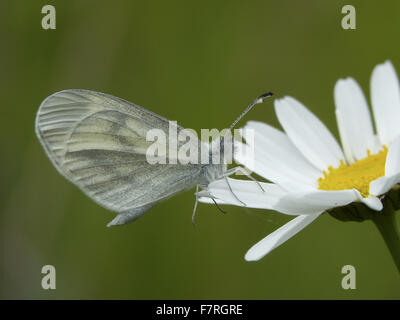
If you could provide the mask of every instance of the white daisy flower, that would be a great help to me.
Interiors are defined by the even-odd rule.
[[[235,154],[235,160],[272,183],[260,183],[265,192],[253,181],[229,179],[230,189],[225,179],[216,181],[210,184],[205,192],[200,192],[202,202],[213,203],[205,195],[212,197],[219,203],[241,206],[245,205],[250,208],[260,208],[273,210],[297,217],[270,234],[252,247],[244,257],[249,261],[257,261],[307,226],[323,213],[334,208],[346,206],[355,202],[360,202],[377,213],[383,209],[382,200],[385,194],[400,182],[400,137],[400,101],[400,91],[399,82],[392,64],[388,61],[375,67],[371,77],[371,98],[377,133],[375,135],[370,112],[366,99],[358,83],[352,78],[337,80],[334,91],[336,114],[342,148],[327,128],[319,119],[297,100],[291,97],[275,100],[275,111],[284,132],[262,122],[248,122],[242,132],[245,140],[249,129],[253,130],[254,138],[246,140],[246,145],[237,145],[244,149],[254,147],[253,160],[243,152]]]

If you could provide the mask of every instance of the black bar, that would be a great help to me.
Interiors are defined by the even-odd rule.
[[[330,318],[342,319],[351,316],[359,318],[362,314],[370,314],[374,312],[389,314],[393,308],[394,315],[399,309],[400,301],[396,300],[387,301],[383,300],[358,300],[354,301],[348,300],[336,300],[332,301],[322,300],[315,301],[307,300],[205,300],[47,300],[2,300],[0,304],[2,315],[9,311],[13,318],[21,314],[32,316],[35,312],[44,316],[50,316],[55,319],[62,315],[63,317],[92,316],[98,315],[115,318],[116,314],[125,314],[124,319],[216,319],[277,319],[293,315],[297,318],[304,316],[307,320],[315,317],[321,319],[329,315]]]

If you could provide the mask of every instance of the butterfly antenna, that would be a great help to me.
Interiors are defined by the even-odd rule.
[[[270,92],[266,92],[258,97],[252,101],[249,105],[240,115],[236,120],[232,123],[227,132],[227,134],[231,132],[231,131],[242,118],[253,108],[256,104],[263,103],[265,99],[274,95],[274,93]],[[246,206],[246,204],[238,198],[236,194],[233,191],[227,178],[227,176],[225,176],[225,178],[227,185],[229,189],[232,194],[236,199],[238,201],[244,206]],[[234,142],[235,141],[231,140],[232,148],[234,148]],[[260,187],[263,191],[264,191],[259,182],[255,181]],[[221,144],[223,148],[223,141],[221,141]],[[253,177],[252,180],[256,180]]]
[[[272,92],[268,92],[261,95],[250,103],[250,104],[241,114],[232,124],[229,128],[229,131],[231,131],[242,118],[257,104],[262,103],[265,99],[274,95]]]

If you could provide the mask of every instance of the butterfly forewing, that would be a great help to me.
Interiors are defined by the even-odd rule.
[[[44,100],[39,109],[36,120],[36,133],[48,156],[59,172],[95,201],[106,208],[121,213],[115,224],[122,224],[137,217],[158,202],[183,190],[193,187],[201,174],[201,164],[151,164],[147,161],[146,150],[152,142],[146,141],[147,131],[153,129],[161,129],[168,139],[169,125],[168,120],[160,116],[127,101],[105,94],[84,90],[66,90],[54,94]],[[178,132],[183,128],[178,126]]]

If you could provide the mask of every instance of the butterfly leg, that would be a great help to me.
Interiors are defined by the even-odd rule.
[[[196,187],[196,193],[195,191],[196,198],[193,212],[192,217],[192,223],[195,227],[196,225],[194,218],[195,220],[195,215],[197,207],[199,195],[198,196],[199,190],[199,188],[207,188],[207,185],[198,184]],[[218,209],[220,211],[225,214],[228,213],[225,211],[219,206],[214,197],[210,196],[209,196],[212,200]]]
[[[207,185],[199,184],[196,186],[196,190],[195,194],[196,198],[194,207],[192,217],[192,223],[195,227],[196,225],[195,220],[195,216],[198,202],[199,196],[199,188],[207,188]],[[213,197],[212,199],[214,200]]]
[[[195,217],[198,201],[199,196],[197,195],[199,190],[199,185],[197,185],[196,188],[196,194],[195,192],[196,198],[195,203],[192,216],[192,222],[193,226],[196,226],[195,221]]]
[[[246,203],[245,203],[239,199],[235,193],[234,193],[230,184],[227,178],[227,175],[224,176],[224,177],[228,187],[230,191],[236,200],[240,202],[242,205],[246,207],[247,206]]]
[[[218,204],[214,198],[213,197],[211,198],[214,203],[219,210],[220,211],[225,214],[228,213],[222,209]]]
[[[247,172],[245,168],[239,166],[237,167],[236,167],[226,171],[225,176],[229,176],[238,172],[240,172],[247,176],[250,179],[256,183],[262,191],[263,192],[265,192],[265,190],[264,190],[259,182]]]

